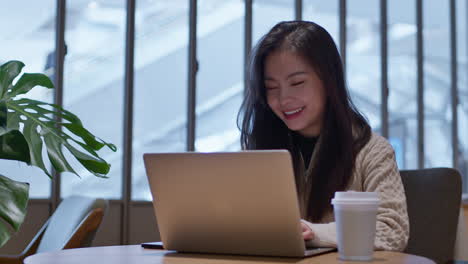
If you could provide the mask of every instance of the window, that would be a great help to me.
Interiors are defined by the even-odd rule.
[[[425,136],[424,140],[425,156],[425,167],[449,167],[453,166],[452,159],[452,145],[451,132],[452,126],[450,64],[450,48],[449,1],[443,1],[431,0],[423,2],[423,19],[424,29],[423,33],[424,47],[424,120],[424,126]]]
[[[400,169],[416,169],[418,165],[417,144],[418,140],[417,115],[417,70],[416,47],[416,34],[417,30],[416,21],[416,2],[413,0],[404,2],[388,1],[388,27],[387,31],[388,45],[388,78],[389,96],[388,94],[389,138],[390,142],[395,150],[397,162]]]
[[[276,24],[281,21],[288,21],[294,19],[294,0],[275,1],[267,0],[257,0],[253,1],[252,16],[253,45],[255,45],[261,37],[265,34]]]
[[[381,100],[380,47],[380,11],[379,1],[369,0],[364,1],[360,0],[347,0],[347,19],[346,24],[347,30],[346,57],[346,71],[347,81],[353,102],[362,113],[368,118],[370,125],[374,131],[380,132],[381,126],[380,110]]]
[[[320,25],[326,29],[330,33],[333,38],[338,49],[339,49],[339,13],[338,0],[327,1],[313,0],[303,0],[303,19],[307,21],[311,21],[316,23]]]
[[[457,109],[458,113],[458,136],[459,142],[458,151],[459,155],[458,160],[458,166],[460,171],[464,177],[464,186],[463,191],[464,193],[468,192],[468,179],[467,181],[468,173],[468,102],[467,67],[467,61],[468,57],[467,48],[467,19],[466,15],[468,8],[467,2],[462,0],[456,1],[457,33],[457,55],[458,77],[458,105]]]
[[[197,76],[196,138],[195,145],[196,150],[205,152],[216,151],[231,151],[240,150],[240,133],[236,124],[237,115],[243,98],[244,90],[243,76],[244,62],[244,1],[238,0],[228,0],[224,1],[213,0],[199,2],[197,29],[198,38],[197,42],[199,69]]]
[[[132,182],[132,200],[151,200],[151,195],[149,189],[142,156],[148,152],[180,152],[186,150],[187,104],[188,37],[188,1],[182,0],[174,1],[137,1],[136,11],[135,67],[133,147]]]
[[[61,195],[66,196],[76,193],[102,196],[112,199],[122,199],[122,181],[125,40],[127,1],[67,1],[65,42],[67,46],[64,69],[64,108],[80,116],[85,127],[99,137],[118,146],[117,154],[106,148],[98,154],[112,164],[108,179],[100,179],[90,174],[76,162],[72,162],[82,178],[69,173],[62,174]],[[187,150],[187,136],[189,0],[162,1],[148,0],[136,0],[134,100],[132,166],[132,200],[151,200],[142,156],[146,152],[181,152]],[[196,80],[196,116],[195,151],[235,151],[240,149],[237,116],[243,97],[244,81],[245,0],[199,0],[197,4],[197,58],[199,65]],[[396,159],[401,169],[418,169],[418,139],[417,50],[416,1],[388,0],[388,110],[389,140],[396,152]],[[451,57],[449,13],[449,1],[423,0],[424,112],[424,167],[452,166],[452,140]],[[381,25],[380,0],[347,0],[346,29],[346,68],[347,82],[353,101],[369,120],[374,132],[381,133]],[[53,78],[55,41],[56,0],[20,1],[3,1],[6,6],[0,13],[2,32],[1,63],[16,58],[25,62],[27,72],[44,72]],[[463,176],[468,175],[468,136],[467,40],[466,15],[468,8],[466,1],[456,0],[457,19],[458,113],[458,164]],[[278,22],[294,19],[295,0],[254,0],[252,11],[252,41],[253,45]],[[302,0],[302,18],[322,25],[339,43],[339,1]],[[13,161],[0,160],[4,175],[31,183],[31,198],[49,198],[51,181],[37,168]],[[29,96],[49,102],[53,101],[54,90],[35,88]],[[468,189],[468,184],[465,179],[465,193]]]
[[[103,1],[69,1],[67,7],[65,41],[67,48],[64,69],[64,108],[79,116],[84,126],[97,136],[118,146],[118,153],[104,147],[98,154],[112,165],[107,179],[98,178],[87,172],[72,156],[71,159],[81,177],[68,173],[62,173],[61,196],[67,196],[74,194],[78,194],[116,199],[120,199],[121,195],[122,173],[123,93],[125,31],[126,5],[124,1],[113,2]]]
[[[0,40],[2,48],[0,50],[0,65],[11,60],[18,60],[23,61],[26,65],[22,72],[37,72],[46,73],[53,79],[55,39],[55,0],[34,1],[19,0],[17,1],[2,1],[3,8],[0,9],[0,30],[2,33]],[[51,181],[44,173],[41,169],[29,166],[23,162],[14,161],[0,160],[1,174],[16,180],[30,183],[30,198],[46,198],[50,197],[51,187]],[[36,87],[28,93],[28,97],[34,99],[44,101],[49,103],[53,101],[53,94],[54,90],[41,87]],[[46,157],[44,160],[46,167],[50,168],[50,163]]]

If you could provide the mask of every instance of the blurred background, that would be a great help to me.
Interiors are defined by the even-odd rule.
[[[66,46],[62,90],[64,107],[79,116],[87,128],[96,135],[118,146],[117,153],[105,150],[99,153],[112,165],[108,180],[97,178],[81,169],[81,178],[66,173],[61,175],[59,193],[52,193],[54,183],[39,170],[17,162],[0,160],[1,171],[14,179],[31,182],[32,213],[38,211],[36,223],[27,223],[25,229],[32,230],[47,216],[51,199],[78,194],[103,197],[113,201],[110,217],[118,222],[104,227],[97,237],[97,245],[141,242],[154,239],[157,233],[142,156],[145,152],[178,152],[191,150],[191,142],[195,151],[235,151],[240,149],[239,136],[236,120],[244,89],[245,55],[261,36],[279,21],[300,18],[318,23],[328,30],[345,56],[347,81],[353,100],[368,119],[374,131],[387,137],[395,149],[399,169],[414,169],[424,167],[457,167],[464,176],[464,191],[467,192],[468,158],[467,18],[468,6],[465,0],[454,0],[456,7],[454,15],[450,13],[450,0],[422,0],[422,74],[418,78],[417,0],[329,0],[253,0],[135,0],[134,73],[132,87],[125,87],[125,49],[129,43],[126,37],[128,0],[68,0],[62,12],[57,7],[58,0],[0,0],[0,63],[15,59],[26,63],[25,72],[44,72],[55,79],[57,21],[58,11],[65,14],[64,42]],[[132,137],[124,133],[125,88],[133,90]],[[189,64],[189,33],[196,31],[196,56],[199,71]],[[35,88],[30,97],[50,102],[54,101],[54,90]],[[452,71],[457,70],[457,105],[452,105]],[[418,119],[418,81],[422,79],[424,95],[419,101],[423,111],[423,121]],[[189,76],[195,76],[196,98],[188,98]],[[456,38],[456,62],[452,63],[451,29]],[[191,2],[197,6],[196,23],[189,23]],[[189,99],[195,99],[195,120],[189,114]],[[388,98],[382,97],[383,77],[388,88]],[[189,139],[189,121],[194,123],[194,137]],[[4,249],[10,252],[19,242],[13,240]],[[141,225],[151,226],[152,232],[137,231]],[[124,153],[124,143],[131,141],[130,153]],[[387,26],[381,27],[384,14],[387,18]],[[455,26],[450,24],[450,17],[455,17]],[[387,54],[382,54],[382,46],[386,46]],[[454,108],[458,117],[454,123]],[[125,163],[131,168],[125,173]],[[423,143],[423,152],[417,147]],[[386,13],[381,12],[386,4]],[[385,32],[386,42],[382,41]]]

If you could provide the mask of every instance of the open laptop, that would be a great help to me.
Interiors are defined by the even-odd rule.
[[[300,216],[291,157],[288,151],[284,150],[250,151],[215,153],[195,153],[197,152],[144,154],[144,161],[153,199],[153,203],[161,237],[165,249],[184,252],[300,257],[309,256],[335,250],[331,248],[315,248],[306,250],[300,226]]]

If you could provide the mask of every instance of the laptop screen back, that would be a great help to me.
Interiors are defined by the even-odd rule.
[[[302,256],[305,250],[300,228],[300,218],[291,159],[289,152],[282,150],[273,151],[250,151],[223,153],[189,153],[144,154],[144,159],[152,195],[154,207],[162,240],[166,249],[191,252],[242,254],[277,256]]]

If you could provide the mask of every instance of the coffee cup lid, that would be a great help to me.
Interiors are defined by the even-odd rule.
[[[332,204],[375,204],[380,202],[377,192],[361,192],[351,191],[348,191],[344,192],[335,192],[335,196],[332,200]]]

